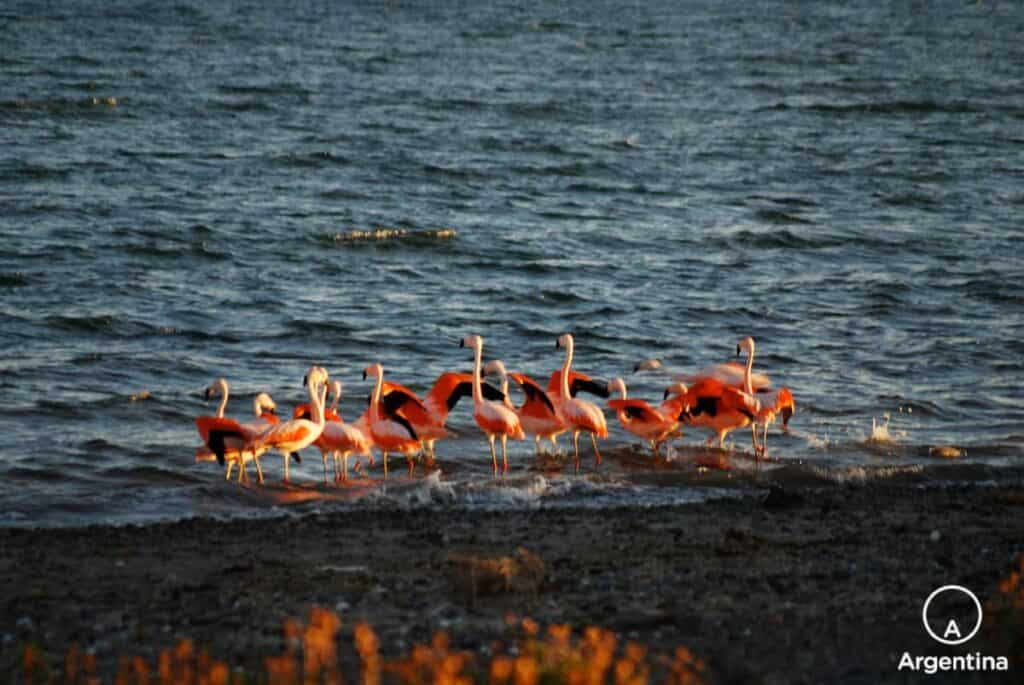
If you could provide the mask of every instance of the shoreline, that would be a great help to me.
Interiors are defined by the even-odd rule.
[[[510,613],[547,625],[601,626],[664,655],[683,645],[708,663],[711,682],[906,682],[907,673],[896,670],[902,654],[990,654],[1010,657],[1010,675],[1024,667],[1022,646],[1017,614],[990,612],[978,637],[962,647],[942,647],[926,636],[920,621],[921,604],[934,588],[953,582],[971,588],[984,603],[1000,602],[1000,586],[1024,545],[1019,522],[1024,514],[1024,484],[921,486],[875,482],[869,487],[839,486],[773,489],[762,497],[722,498],[700,503],[637,508],[500,511],[445,510],[355,510],[264,519],[198,519],[143,525],[0,529],[0,603],[7,618],[0,668],[18,671],[19,645],[30,640],[58,661],[73,641],[95,651],[101,663],[113,664],[120,655],[151,656],[185,636],[233,666],[258,673],[263,657],[282,653],[281,625],[290,617],[305,619],[313,606],[340,614],[342,651],[350,645],[353,623],[364,619],[378,632],[384,656],[398,657],[444,628],[455,647],[485,654],[493,644],[516,642],[506,619]],[[505,557],[523,569],[494,582],[475,566]],[[974,674],[983,683],[1004,674]]]

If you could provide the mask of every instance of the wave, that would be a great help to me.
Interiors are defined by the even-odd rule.
[[[428,229],[384,228],[368,229],[356,229],[335,233],[324,238],[330,242],[341,245],[354,245],[387,242],[409,244],[430,244],[455,240],[458,236],[458,232],[452,228]]]
[[[347,167],[353,163],[350,158],[327,151],[314,151],[316,152],[279,154],[272,156],[267,159],[270,165],[283,168],[294,168],[298,169],[309,168],[315,169],[337,167]]]
[[[759,111],[781,111],[796,110],[836,116],[882,116],[905,115],[923,115],[939,113],[950,114],[969,114],[982,112],[979,108],[965,101],[949,102],[945,103],[932,100],[897,100],[844,104],[831,104],[819,103],[797,106],[780,103],[760,109]]]

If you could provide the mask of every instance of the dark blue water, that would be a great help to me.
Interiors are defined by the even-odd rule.
[[[1024,279],[1021,220],[1024,199],[1024,5],[1005,2],[874,3],[688,2],[459,3],[189,2],[7,2],[0,13],[0,358],[2,523],[54,525],[353,505],[599,506],[698,499],[770,478],[865,482],[891,476],[922,482],[1019,478],[1024,459]],[[604,466],[575,475],[528,470],[532,444],[514,446],[512,474],[503,485],[490,480],[488,450],[463,403],[450,420],[460,439],[438,444],[444,474],[347,489],[318,487],[320,458],[310,450],[295,487],[246,488],[225,482],[215,464],[193,464],[194,416],[213,412],[199,392],[220,375],[235,389],[228,415],[245,416],[256,391],[267,390],[285,407],[301,400],[304,369],[319,362],[346,383],[345,416],[360,412],[368,388],[358,374],[379,360],[390,377],[424,392],[442,370],[469,368],[470,358],[455,342],[470,332],[485,336],[485,355],[541,378],[562,363],[553,341],[566,330],[576,333],[578,368],[604,378],[624,374],[634,395],[655,399],[666,383],[655,375],[628,375],[636,361],[657,355],[679,370],[727,360],[744,334],[758,338],[757,368],[793,390],[798,404],[791,435],[771,434],[772,463],[755,472],[744,433],[733,436],[733,472],[703,473],[692,461],[705,434],[690,430],[669,464],[647,465],[636,441],[614,425]],[[956,445],[964,456],[952,463],[929,456],[936,445]],[[377,227],[405,232],[383,240],[357,236]],[[266,458],[270,479],[280,478],[280,459]]]

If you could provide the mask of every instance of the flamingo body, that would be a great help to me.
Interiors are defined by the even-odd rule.
[[[679,417],[688,424],[709,429],[717,435],[719,448],[724,448],[725,437],[733,430],[750,425],[755,419],[760,407],[758,400],[750,394],[714,379],[709,378],[698,381],[680,398],[684,408]]]

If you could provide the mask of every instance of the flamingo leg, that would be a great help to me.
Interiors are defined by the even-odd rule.
[[[497,459],[495,448],[495,435],[492,434],[488,436],[490,449],[492,457],[492,464],[493,474],[496,476],[498,472]]]
[[[535,454],[538,458],[541,454],[541,437],[539,434],[535,436]]]
[[[508,470],[507,445],[507,435],[502,435],[501,438],[503,461],[502,473],[505,474]]]
[[[327,452],[322,452],[323,475],[323,479],[325,486],[328,482],[327,475]]]
[[[575,467],[578,472],[579,469],[580,462],[579,455],[579,431],[574,431],[573,433],[574,455]]]
[[[595,464],[599,466],[602,462],[602,458],[597,445],[596,436],[594,433],[590,433],[590,435],[595,455]]]
[[[247,474],[245,469],[244,452],[244,447],[239,453],[238,463],[239,465],[239,482],[247,479]]]
[[[257,456],[254,451],[254,460],[256,467],[258,475],[258,480],[260,484],[264,484],[264,478],[259,459],[258,454]]]
[[[289,462],[290,456],[286,451],[284,454],[284,477],[283,482],[288,483],[289,481]]]
[[[343,467],[342,478],[343,482],[348,482],[348,455],[346,452],[342,457]]]
[[[758,460],[760,456],[760,448],[758,440],[757,432],[756,423],[752,422],[751,424],[752,434],[753,447],[755,456],[755,460]]]
[[[227,480],[230,480],[234,465],[234,461],[229,461],[227,465],[226,476],[225,476]]]
[[[387,450],[382,452],[383,463],[383,467],[385,479],[388,477],[388,454]]]

